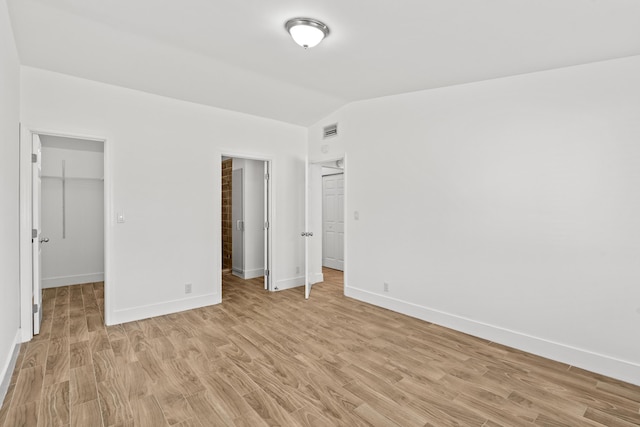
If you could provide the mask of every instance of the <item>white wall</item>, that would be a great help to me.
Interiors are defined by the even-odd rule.
[[[43,135],[42,139],[42,235],[50,239],[48,243],[42,245],[42,288],[62,286],[100,281],[104,280],[104,228],[103,153],[79,149],[64,149],[47,146],[47,137]],[[63,220],[62,179],[62,161],[65,162],[65,235],[63,238]]]
[[[19,228],[19,172],[18,168],[19,142],[19,64],[5,0],[0,2],[0,175],[0,347],[0,402],[4,397],[10,376],[11,360],[15,348],[20,338],[18,332],[20,327],[19,260],[18,234]]]
[[[640,322],[640,190],[640,56],[619,60],[364,101],[348,105],[310,129],[309,157],[315,162],[347,152],[347,295],[551,358],[640,384],[640,342],[637,335]],[[322,126],[339,121],[340,136],[328,143],[321,140]],[[383,293],[383,281],[390,284],[389,293]],[[320,152],[325,143],[330,147],[328,154]],[[360,221],[354,220],[354,210],[360,213]]]
[[[244,169],[243,195],[244,217],[244,237],[243,252],[244,263],[243,278],[248,279],[259,277],[264,275],[264,162],[256,160],[233,158],[233,170]]]
[[[221,298],[220,269],[221,153],[273,158],[274,214],[273,284],[287,284],[296,277],[295,270],[303,254],[299,231],[302,227],[303,179],[307,129],[274,121],[171,99],[27,67],[22,67],[22,120],[33,128],[67,134],[79,134],[106,138],[105,151],[106,162],[105,185],[108,200],[106,284],[107,322],[111,324],[219,302]],[[114,223],[116,212],[124,212],[126,223]],[[185,296],[183,286],[192,283],[192,294]]]

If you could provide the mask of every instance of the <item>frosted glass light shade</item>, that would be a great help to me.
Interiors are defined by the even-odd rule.
[[[285,25],[285,27],[295,42],[306,49],[318,45],[329,33],[329,28],[322,22],[308,18],[295,18],[288,21]]]

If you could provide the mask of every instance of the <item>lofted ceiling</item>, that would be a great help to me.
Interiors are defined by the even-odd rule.
[[[189,101],[307,126],[349,102],[394,94],[484,80],[640,54],[640,0],[288,0],[7,0],[20,58],[22,64]],[[322,20],[331,28],[331,35],[318,46],[306,51],[295,44],[284,29],[284,22],[298,15]]]

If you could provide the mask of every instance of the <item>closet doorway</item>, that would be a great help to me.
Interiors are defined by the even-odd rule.
[[[110,206],[108,161],[106,155],[107,139],[36,130],[22,125],[20,135],[20,218],[21,328],[23,342],[39,334],[43,316],[42,299],[43,289],[87,283],[98,284],[101,294],[104,289],[104,303],[100,310],[101,321],[108,324],[109,312],[109,295],[106,283],[109,267],[108,247],[110,227],[105,215]]]
[[[46,242],[42,247],[42,258],[41,273],[42,289],[104,281],[104,145],[102,141],[93,141],[46,135],[40,135],[42,151],[41,200],[41,221],[43,238]]]
[[[222,156],[221,203],[221,256],[222,274],[231,274],[242,279],[250,279],[264,276],[264,289],[271,290],[270,253],[271,249],[270,216],[270,161],[236,156]]]

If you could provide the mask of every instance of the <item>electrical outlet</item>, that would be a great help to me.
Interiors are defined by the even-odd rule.
[[[188,294],[192,292],[192,284],[188,283],[190,284],[185,284],[185,294]]]
[[[383,287],[383,291],[385,292],[389,292],[389,283],[385,282],[384,281]]]
[[[300,267],[298,267],[300,266],[296,267],[296,274],[299,274],[300,272]]]

